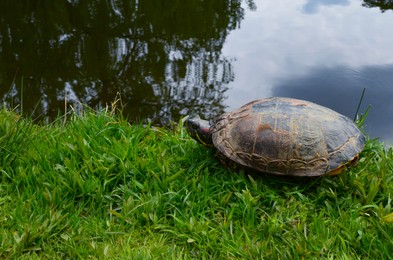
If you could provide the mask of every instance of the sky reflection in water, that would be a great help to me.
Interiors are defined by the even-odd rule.
[[[393,142],[393,105],[391,101],[393,97],[393,56],[391,52],[393,37],[389,24],[393,24],[393,15],[391,11],[383,13],[377,8],[366,8],[361,6],[362,2],[357,0],[347,1],[264,1],[256,1],[257,11],[248,11],[240,29],[232,32],[228,37],[223,50],[223,55],[234,59],[235,79],[229,85],[227,104],[227,110],[231,110],[253,99],[271,96],[285,96],[306,99],[324,105],[353,118],[363,89],[367,88],[360,112],[364,112],[370,104],[371,110],[366,121],[366,129],[372,138],[379,137],[389,143]]]

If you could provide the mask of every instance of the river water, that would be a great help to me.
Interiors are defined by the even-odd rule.
[[[379,138],[387,143],[393,143],[393,32],[393,6],[385,1],[335,0],[252,1],[222,0],[209,1],[195,0],[185,1],[121,0],[60,1],[46,0],[40,1],[1,1],[0,6],[0,97],[3,104],[43,120],[51,120],[61,113],[84,104],[99,109],[117,98],[121,98],[125,115],[132,121],[148,121],[165,126],[189,113],[197,113],[206,118],[212,118],[254,99],[273,96],[283,96],[305,99],[331,108],[350,117],[354,117],[363,89],[365,93],[359,112],[363,114],[370,105],[370,111],[365,123],[366,130],[372,138]]]

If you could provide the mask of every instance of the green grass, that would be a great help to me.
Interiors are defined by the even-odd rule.
[[[336,177],[306,178],[289,178],[260,174],[251,175],[226,169],[214,159],[214,152],[197,144],[178,126],[175,131],[132,125],[108,110],[97,113],[88,110],[81,115],[73,115],[64,122],[63,118],[52,124],[37,125],[7,110],[0,110],[0,258],[41,259],[107,258],[112,259],[219,259],[259,258],[274,259],[328,258],[333,259],[387,259],[393,251],[392,197],[393,193],[393,150],[385,148],[383,143],[374,140],[368,141],[357,167]]]

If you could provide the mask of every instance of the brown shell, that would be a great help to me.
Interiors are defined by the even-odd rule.
[[[217,119],[212,129],[212,136],[215,147],[226,157],[241,165],[249,167],[259,171],[282,175],[305,176],[317,176],[325,174],[339,173],[340,168],[345,164],[355,159],[365,144],[365,138],[354,122],[348,118],[330,109],[307,101],[285,98],[268,98],[251,102],[232,112],[226,113]]]

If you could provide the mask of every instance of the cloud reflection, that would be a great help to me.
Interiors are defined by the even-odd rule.
[[[379,10],[362,7],[359,0],[333,1],[289,1],[284,4],[278,5],[270,1],[260,0],[257,4],[259,8],[254,13],[247,13],[241,29],[231,33],[224,48],[223,54],[236,59],[234,63],[235,79],[229,86],[227,105],[230,111],[253,99],[274,96],[290,96],[307,99],[334,109],[353,118],[363,88],[367,89],[361,112],[371,103],[371,111],[366,121],[367,129],[372,137],[381,137],[382,140],[393,143],[392,122],[393,92],[391,86],[393,71],[393,57],[390,52],[393,41],[390,27],[385,25],[393,22],[392,16],[381,14]],[[310,11],[321,10],[313,15],[305,15],[304,8]],[[330,7],[322,10],[323,5]]]

